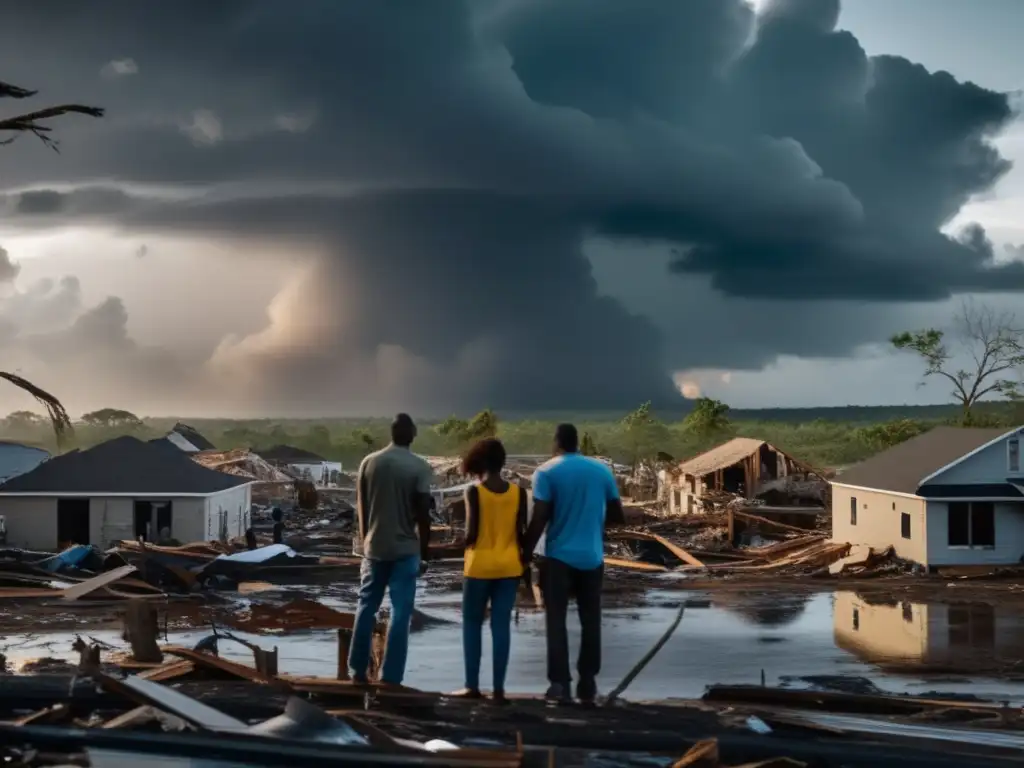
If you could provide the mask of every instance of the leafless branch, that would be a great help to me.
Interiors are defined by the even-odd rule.
[[[27,133],[33,134],[54,151],[59,151],[58,142],[48,135],[53,129],[49,126],[41,124],[40,121],[71,114],[79,114],[94,117],[102,117],[105,111],[101,108],[77,104],[66,104],[46,108],[0,120],[0,131],[11,132],[15,134],[9,138],[0,140],[0,145],[11,144],[20,134]],[[36,91],[29,90],[0,81],[0,97],[23,99],[36,95]]]

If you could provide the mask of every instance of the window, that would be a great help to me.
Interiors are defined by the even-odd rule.
[[[859,610],[856,608],[854,608],[852,614],[852,626],[855,631],[859,631]]]
[[[956,502],[948,504],[948,547],[966,547],[993,548],[995,543],[994,505],[990,502]]]
[[[1021,472],[1020,465],[1020,451],[1019,438],[1015,437],[1008,440],[1007,445],[1008,472],[1017,473]]]
[[[911,530],[911,517],[909,513],[901,513],[901,534],[903,539],[912,539]]]
[[[902,610],[902,616],[904,621],[908,623],[913,623],[913,605],[908,601],[904,601],[901,606]]]
[[[857,523],[857,501],[856,497],[851,497],[850,504],[850,524],[854,527]]]

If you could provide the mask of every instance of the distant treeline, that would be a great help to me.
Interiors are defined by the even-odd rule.
[[[662,413],[645,404],[630,414],[544,414],[542,418],[516,418],[486,410],[470,418],[419,419],[420,433],[414,448],[425,454],[458,454],[480,436],[495,434],[504,441],[510,454],[543,454],[550,451],[555,425],[560,421],[573,421],[585,437],[585,450],[629,463],[661,455],[683,460],[736,435],[766,440],[805,462],[823,469],[852,464],[941,423],[956,423],[961,411],[954,406],[861,407],[800,409],[731,410],[720,402],[704,399],[686,414]],[[248,447],[257,450],[279,444],[289,444],[353,466],[370,451],[387,444],[389,418],[316,419],[264,419],[246,420],[181,418],[221,449]],[[72,447],[87,447],[120,434],[133,434],[145,439],[166,435],[178,418],[139,418],[123,410],[103,409],[76,423]],[[41,417],[18,411],[4,419],[2,437],[55,449],[52,431]],[[988,403],[978,405],[973,415],[977,426],[1013,426],[1024,422],[1020,405]]]

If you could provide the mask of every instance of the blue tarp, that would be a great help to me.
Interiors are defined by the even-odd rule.
[[[37,563],[38,566],[43,568],[52,572],[56,572],[66,567],[71,568],[77,568],[89,556],[93,548],[89,545],[74,545],[52,557]]]

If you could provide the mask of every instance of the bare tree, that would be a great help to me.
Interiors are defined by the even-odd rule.
[[[945,332],[933,328],[897,334],[890,339],[895,348],[916,353],[925,363],[924,377],[937,376],[948,380],[952,385],[951,393],[962,410],[962,421],[966,426],[972,422],[972,408],[986,396],[997,395],[1009,400],[1018,400],[1021,395],[1019,378],[1010,378],[1024,367],[1024,330],[1017,326],[1015,316],[1008,312],[997,312],[990,307],[965,302],[955,320],[956,349],[952,349],[947,345]],[[972,360],[972,364],[966,368],[953,370],[954,361],[959,358]]]
[[[52,131],[51,127],[39,122],[70,114],[80,114],[99,118],[105,113],[102,108],[73,104],[64,104],[45,108],[7,118],[0,118],[0,132],[14,132],[13,136],[0,140],[0,144],[10,144],[22,133],[31,133],[52,149],[58,151],[58,142],[49,135]],[[17,99],[24,99],[36,95],[37,91],[29,90],[0,81],[0,98],[5,97]]]
[[[45,108],[7,118],[0,118],[0,132],[11,132],[15,134],[6,139],[0,139],[0,145],[10,145],[21,133],[31,133],[52,149],[58,151],[57,141],[50,136],[52,128],[39,122],[69,114],[81,114],[93,117],[102,117],[104,109],[74,104],[64,104]],[[16,374],[0,371],[0,378],[31,394],[46,410],[54,430],[59,445],[63,443],[64,438],[71,430],[71,421],[63,405],[56,397]],[[0,81],[0,98],[24,99],[36,95],[36,91],[29,90]]]

